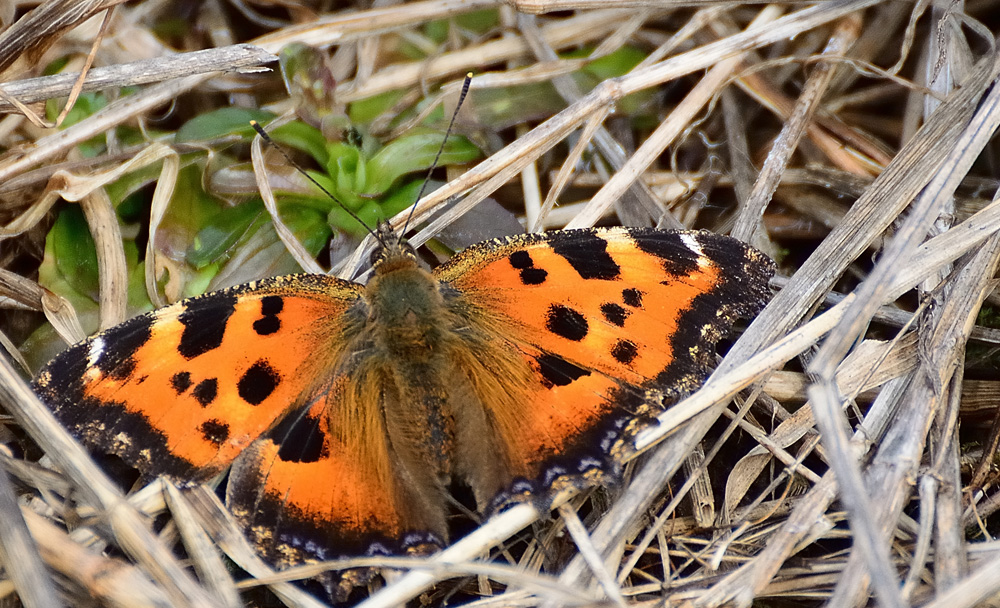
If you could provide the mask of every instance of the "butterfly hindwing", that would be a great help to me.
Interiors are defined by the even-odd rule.
[[[345,375],[308,410],[290,416],[243,452],[233,465],[227,490],[227,505],[249,534],[259,551],[277,565],[286,566],[310,560],[327,560],[367,554],[398,554],[418,545],[441,546],[443,521],[435,523],[419,510],[418,497],[406,494],[411,487],[402,483],[393,467],[385,427],[378,414],[381,408],[351,402],[349,375]],[[368,426],[342,425],[337,430],[330,427],[345,422],[343,414],[356,406],[369,413]]]
[[[35,388],[59,419],[89,446],[100,452],[117,454],[149,479],[161,475],[180,481],[204,480],[223,470],[248,445],[302,399],[322,377],[336,354],[343,323],[351,306],[357,304],[362,286],[321,275],[301,275],[270,279],[193,298],[131,319],[70,348],[49,363],[35,379]]]

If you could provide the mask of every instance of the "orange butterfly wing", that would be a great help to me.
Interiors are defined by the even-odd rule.
[[[310,377],[317,383],[336,356],[341,342],[341,321],[358,301],[362,286],[317,274],[269,279],[201,296],[134,318],[67,349],[47,365],[36,378],[34,388],[62,422],[93,450],[117,455],[148,479],[163,475],[178,481],[206,480],[225,469],[247,446],[316,388],[302,381]]]
[[[532,375],[531,383],[509,385],[510,396],[483,389],[477,394],[514,466],[515,483],[493,503],[527,493],[544,500],[561,487],[597,480],[614,471],[629,447],[631,436],[678,396],[696,389],[711,363],[715,344],[740,316],[755,314],[766,302],[773,263],[765,256],[735,240],[710,233],[616,228],[552,232],[483,243],[467,249],[434,273],[457,293],[452,308],[471,311],[469,320],[495,333],[495,343],[486,357],[502,357],[504,352],[517,352]],[[481,374],[472,365],[470,376]]]
[[[369,393],[351,390],[358,379],[350,368],[331,378],[331,383],[308,410],[292,414],[244,451],[233,465],[227,490],[227,506],[251,537],[258,550],[280,568],[310,560],[328,560],[360,555],[399,554],[409,550],[429,550],[443,545],[443,523],[419,511],[393,459],[381,403]],[[325,582],[335,581],[337,577],[326,577]]]

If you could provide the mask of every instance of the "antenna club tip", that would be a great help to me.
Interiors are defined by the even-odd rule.
[[[249,122],[250,126],[264,139],[270,143],[270,138],[266,132],[260,124],[256,120],[252,119]]]

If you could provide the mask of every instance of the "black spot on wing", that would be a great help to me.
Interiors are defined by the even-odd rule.
[[[112,371],[108,373],[108,377],[117,380],[125,380],[131,377],[135,370],[136,362],[134,357],[128,357],[121,360],[120,364],[114,367]]]
[[[218,393],[218,382],[216,378],[210,378],[199,382],[192,392],[192,395],[202,407],[206,407],[212,403],[216,398]]]
[[[533,261],[529,253],[523,250],[519,250],[512,253],[507,257],[512,267],[519,270],[533,267]]]
[[[583,279],[597,279],[614,280],[620,277],[620,267],[607,252],[607,241],[592,230],[576,230],[551,233],[548,243],[554,252],[564,258]]]
[[[178,316],[178,320],[184,327],[178,347],[178,351],[185,359],[191,359],[219,347],[222,343],[228,321],[235,310],[237,295],[227,292],[220,292],[188,300],[184,305],[184,311]]]
[[[550,354],[543,354],[536,359],[539,366],[539,370],[543,378],[543,382],[549,388],[556,386],[565,386],[570,384],[581,377],[589,375],[591,372],[587,370],[568,362],[560,357]]]
[[[578,311],[560,304],[554,304],[549,308],[546,318],[546,326],[549,331],[564,338],[574,341],[584,340],[589,331],[589,325],[585,317]]]
[[[229,425],[216,419],[210,419],[200,425],[199,430],[204,438],[214,444],[220,445],[229,439],[230,429]]]
[[[271,295],[272,296],[267,296],[261,299],[261,314],[265,316],[271,316],[276,315],[282,312],[284,300],[281,296]]]
[[[259,335],[264,336],[276,333],[280,328],[280,318],[276,316],[268,316],[255,320],[252,326],[255,332]]]
[[[185,371],[176,373],[171,379],[171,385],[178,395],[182,394],[192,386],[191,374]]]
[[[299,462],[303,463],[316,462],[326,455],[325,442],[325,437],[317,418],[303,415],[292,414],[286,417],[268,434],[278,447],[278,458],[287,462]]]
[[[283,298],[279,296],[266,296],[261,301],[261,318],[255,320],[252,326],[255,332],[259,335],[270,335],[277,332],[281,326],[281,321],[279,315],[283,309]]]
[[[527,251],[521,250],[512,253],[508,258],[513,268],[519,270],[520,279],[523,285],[538,285],[544,283],[549,273],[543,269],[534,267],[534,262],[530,255]]]
[[[133,318],[95,337],[89,344],[99,341],[102,345],[101,351],[95,363],[97,368],[106,376],[115,380],[124,380],[130,377],[134,371],[136,363],[134,357],[138,350],[150,340],[152,334],[151,329],[154,318],[150,315],[142,315]]]
[[[282,377],[264,360],[258,360],[243,374],[237,384],[238,394],[243,400],[252,405],[258,405],[267,399],[274,391],[280,383]]]
[[[634,360],[638,354],[637,347],[635,343],[628,340],[618,340],[612,348],[611,353],[614,358],[619,362],[625,365],[629,365]]]
[[[639,249],[660,259],[662,267],[669,275],[684,276],[696,271],[698,267],[699,254],[688,247],[681,237],[682,233],[650,229],[635,229],[629,232],[633,240]],[[686,233],[694,238],[698,238],[698,233]]]
[[[601,312],[605,319],[610,323],[619,327],[624,327],[625,321],[630,313],[624,308],[618,304],[609,302],[601,305]]]
[[[525,269],[520,272],[520,278],[523,285],[538,285],[542,284],[547,280],[548,272],[543,269],[537,268],[528,268],[530,269]]]
[[[642,305],[643,292],[638,289],[632,288],[627,288],[622,291],[623,302],[628,306],[635,308],[640,308]]]

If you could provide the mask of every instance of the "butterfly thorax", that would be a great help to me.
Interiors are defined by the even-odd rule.
[[[391,255],[381,258],[374,269],[374,275],[366,287],[366,299],[369,306],[369,317],[368,322],[379,348],[408,363],[428,363],[439,349],[442,332],[441,324],[444,311],[444,303],[439,288],[439,283],[429,272],[419,267],[415,258],[409,252],[397,251]]]

